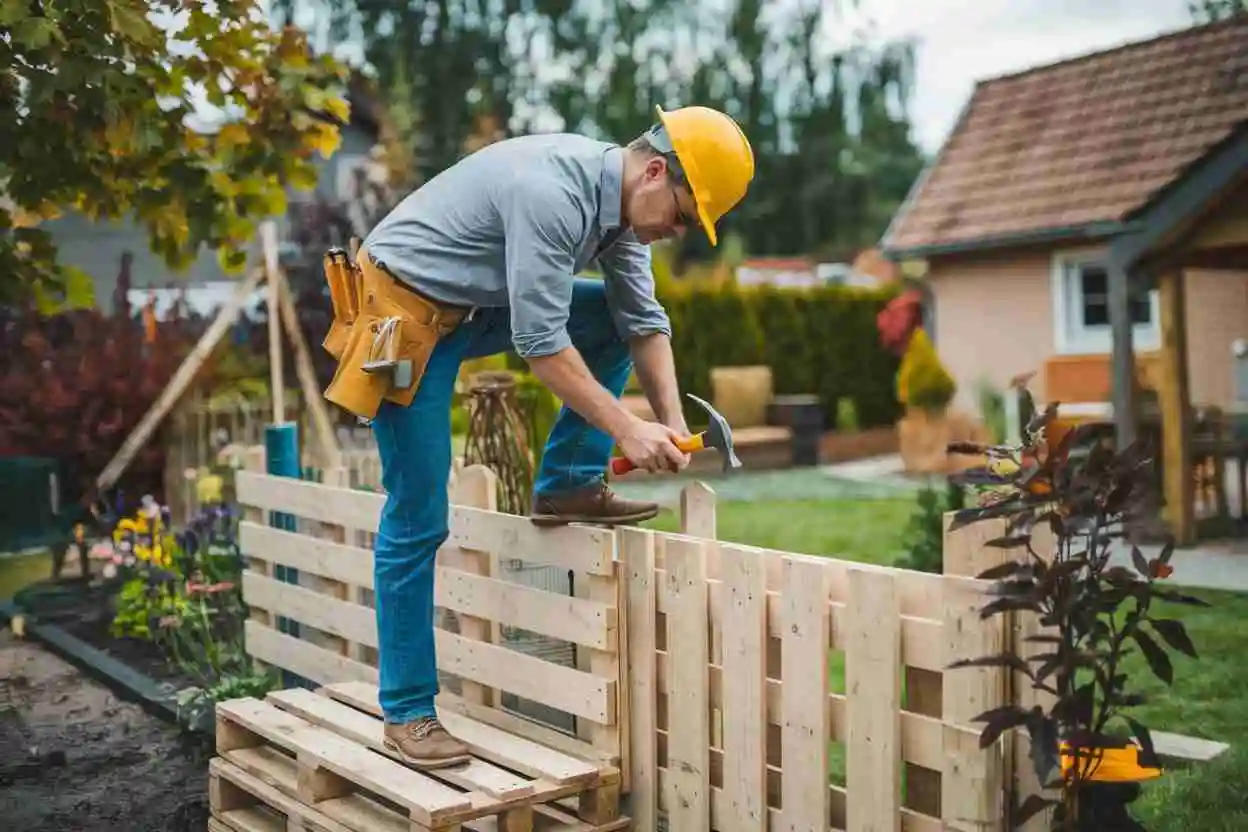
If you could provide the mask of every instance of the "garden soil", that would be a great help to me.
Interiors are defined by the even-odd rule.
[[[28,832],[75,832],[79,830],[123,830],[127,832],[202,832],[207,822],[207,767],[212,745],[211,737],[189,735],[115,696],[112,692],[34,642],[18,640],[8,629],[0,631],[0,827]]]

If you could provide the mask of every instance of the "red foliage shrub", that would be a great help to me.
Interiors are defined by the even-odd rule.
[[[154,343],[146,343],[142,323],[122,316],[107,317],[97,310],[80,310],[44,318],[29,310],[0,312],[0,455],[30,455],[60,459],[64,478],[61,497],[72,502],[93,495],[94,480],[163,390],[194,343],[194,334],[176,325],[159,327]],[[131,495],[162,492],[163,448],[158,434],[140,450],[117,485]]]

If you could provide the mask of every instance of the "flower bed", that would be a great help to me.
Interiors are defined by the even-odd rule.
[[[264,693],[276,683],[271,677],[257,672],[243,648],[242,623],[246,617],[239,580],[243,564],[236,537],[237,519],[227,504],[210,503],[180,531],[170,529],[167,510],[147,498],[133,516],[120,517],[97,511],[98,526],[112,531],[91,543],[80,528],[73,543],[87,554],[83,577],[37,585],[19,593],[16,602],[43,624],[54,624],[67,634],[152,680],[166,691],[175,693],[179,718],[197,725],[218,699]]]

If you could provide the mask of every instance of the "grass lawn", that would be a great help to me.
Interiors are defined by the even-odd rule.
[[[842,559],[890,566],[901,552],[904,529],[917,504],[910,498],[885,499],[859,499],[737,502],[721,501],[718,505],[717,525],[719,538],[725,541],[804,554],[833,556]],[[647,528],[664,531],[679,531],[679,517],[666,513],[645,524]]]
[[[1138,654],[1130,656],[1128,670],[1135,685],[1151,702],[1136,709],[1134,715],[1152,730],[1162,730],[1230,743],[1232,749],[1211,763],[1195,763],[1170,770],[1160,779],[1147,783],[1136,807],[1141,820],[1151,832],[1241,832],[1248,828],[1248,698],[1248,595],[1213,591],[1187,591],[1214,605],[1207,609],[1168,604],[1160,605],[1154,615],[1183,619],[1200,658],[1195,660],[1179,654],[1174,657],[1174,685],[1170,687],[1154,677]]]
[[[1137,654],[1130,657],[1128,667],[1135,688],[1149,697],[1149,704],[1136,709],[1134,715],[1152,729],[1229,742],[1233,748],[1215,762],[1172,767],[1162,778],[1146,784],[1133,810],[1151,832],[1241,832],[1248,829],[1248,725],[1248,594],[1187,590],[1214,605],[1206,609],[1160,603],[1155,615],[1183,619],[1201,659],[1174,655],[1175,679],[1172,688],[1154,677]],[[721,502],[717,510],[720,539],[756,546],[889,565],[902,553],[905,528],[917,504],[909,498],[887,499]],[[834,780],[843,784],[845,767],[843,746],[833,743],[830,762]],[[843,655],[837,652],[830,663],[832,691],[844,692]],[[676,531],[679,519],[667,513],[646,525],[657,530]]]

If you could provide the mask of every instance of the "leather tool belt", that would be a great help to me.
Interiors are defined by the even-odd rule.
[[[397,278],[362,248],[354,264],[344,249],[334,248],[325,253],[324,266],[335,316],[322,346],[339,362],[334,378],[325,392],[325,398],[363,420],[373,420],[383,399],[404,406],[410,406],[436,342],[453,331],[468,314],[469,308],[443,304],[423,296]]]

